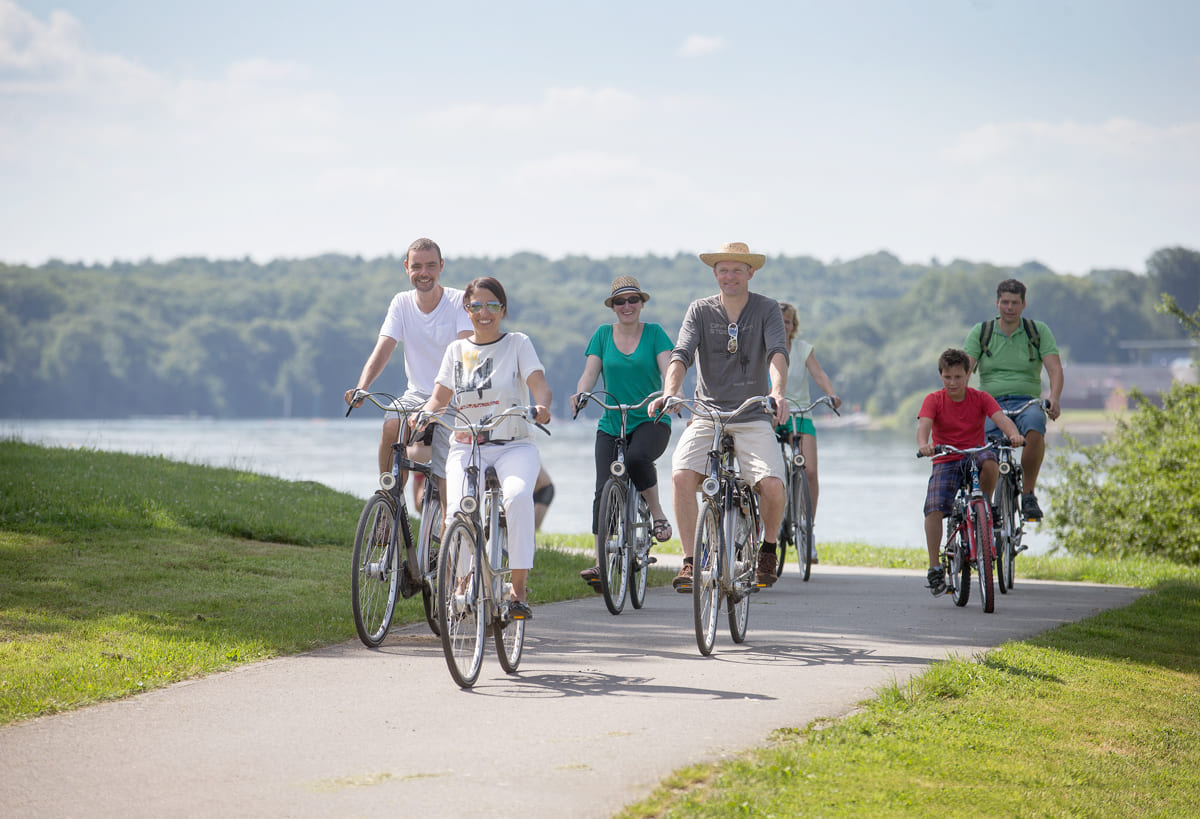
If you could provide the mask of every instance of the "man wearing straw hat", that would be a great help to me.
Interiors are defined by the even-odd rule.
[[[720,292],[689,304],[664,379],[663,396],[649,405],[652,416],[672,397],[680,398],[685,372],[695,362],[697,375],[694,399],[721,411],[734,411],[745,399],[769,393],[776,401],[775,419],[763,413],[730,424],[725,428],[734,438],[736,455],[744,477],[757,489],[764,528],[771,542],[764,542],[755,579],[760,587],[775,583],[776,555],[775,533],[779,531],[785,509],[783,476],[785,467],[773,428],[788,416],[784,397],[788,367],[788,341],[778,302],[749,290],[749,281],[766,260],[763,254],[751,253],[746,243],[734,242],[723,245],[717,252],[699,254],[700,260],[712,268]],[[692,563],[698,507],[697,494],[705,473],[713,429],[710,419],[696,417],[683,434],[672,457],[674,508],[685,557],[683,567],[672,584],[681,593],[692,592]]]

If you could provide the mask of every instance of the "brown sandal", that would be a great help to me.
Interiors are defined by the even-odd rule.
[[[596,566],[580,571],[580,577],[597,592],[602,592],[601,581],[599,571],[599,566]]]
[[[664,518],[654,520],[652,532],[656,540],[661,543],[671,539],[673,532],[672,528],[668,520]]]

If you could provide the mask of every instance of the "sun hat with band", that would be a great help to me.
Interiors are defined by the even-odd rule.
[[[699,259],[711,268],[722,261],[732,261],[747,264],[753,271],[761,268],[765,262],[765,254],[751,253],[747,244],[740,242],[729,242],[722,245],[720,249],[715,252],[699,254]]]
[[[619,276],[613,280],[611,287],[611,293],[604,303],[606,307],[612,307],[613,299],[620,296],[639,295],[644,303],[650,301],[650,294],[641,290],[637,279],[631,276]]]

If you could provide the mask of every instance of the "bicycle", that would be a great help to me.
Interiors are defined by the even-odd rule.
[[[749,614],[749,596],[760,589],[755,579],[760,551],[765,532],[759,512],[757,494],[741,476],[736,463],[733,436],[725,431],[726,425],[735,417],[757,405],[773,415],[773,400],[766,396],[747,398],[734,412],[722,412],[700,403],[673,397],[667,401],[663,411],[682,404],[696,416],[711,419],[714,427],[712,445],[708,455],[706,474],[701,485],[702,499],[698,515],[693,556],[693,612],[697,644],[701,654],[708,657],[713,650],[719,612],[725,601],[731,637],[735,643],[742,643],[746,636]]]
[[[776,576],[781,576],[784,568],[788,545],[796,549],[802,580],[809,581],[813,556],[815,549],[813,531],[813,509],[809,484],[798,429],[799,418],[809,413],[819,405],[828,406],[836,415],[840,415],[830,396],[822,396],[803,408],[793,408],[790,412],[792,422],[788,425],[792,432],[777,435],[787,469],[785,471],[785,514],[778,540],[778,558]]]
[[[380,488],[366,501],[356,529],[352,557],[351,592],[356,629],[361,641],[369,647],[379,647],[389,631],[399,595],[406,600],[420,591],[426,620],[434,634],[439,634],[436,597],[437,558],[442,520],[442,502],[431,464],[414,461],[407,457],[404,441],[410,437],[406,413],[421,408],[400,406],[396,397],[384,392],[370,393],[358,390],[347,412],[347,417],[361,400],[368,400],[384,411],[398,413],[402,422],[398,441],[392,445],[392,471],[380,475]],[[406,470],[426,476],[426,492],[418,536],[414,542],[402,476]]]
[[[605,391],[579,392],[573,417],[577,417],[588,401],[594,401],[600,408],[620,413],[620,433],[616,441],[616,455],[610,466],[610,476],[601,489],[597,531],[595,541],[601,589],[607,609],[614,615],[620,614],[628,596],[635,609],[641,609],[645,600],[649,568],[656,560],[649,552],[653,542],[651,534],[652,522],[648,503],[637,490],[629,476],[625,464],[627,445],[627,416],[629,411],[641,408],[660,395],[661,391],[653,392],[636,404],[609,404],[598,398],[601,394],[612,400],[612,395]]]
[[[510,417],[518,417],[533,423],[548,434],[544,426],[530,420],[537,415],[535,407],[512,407],[482,422],[473,423],[457,409],[449,407],[444,411],[453,416],[456,423],[450,423],[441,416],[421,413],[419,423],[439,423],[456,433],[466,434],[471,439],[471,452],[466,471],[467,490],[442,539],[437,578],[437,614],[443,651],[451,676],[460,687],[468,688],[474,685],[481,669],[485,638],[489,631],[494,638],[500,665],[507,674],[515,673],[521,660],[525,634],[525,619],[509,615],[510,568],[507,563],[507,528],[499,479],[493,466],[484,469],[482,494],[480,490],[480,444],[486,434]]]
[[[990,504],[980,488],[979,469],[974,454],[998,447],[994,441],[983,446],[963,449],[943,444],[935,446],[934,456],[945,454],[964,454],[965,469],[953,502],[953,508],[946,520],[947,537],[942,549],[941,560],[946,579],[948,593],[952,594],[955,606],[964,607],[969,602],[971,567],[975,567],[984,613],[993,613],[995,604],[993,569],[995,552]]]
[[[993,496],[993,505],[999,509],[1000,526],[997,530],[997,574],[1000,591],[1006,593],[1013,588],[1015,576],[1015,556],[1029,547],[1023,545],[1024,524],[1026,520],[1022,514],[1020,501],[1023,490],[1023,476],[1021,464],[1011,447],[1002,446],[998,448],[1000,477]],[[1014,419],[1034,405],[1039,405],[1044,410],[1049,410],[1049,401],[1035,397],[1015,410],[1003,410],[1007,416]],[[1002,440],[998,433],[991,436],[991,440]]]

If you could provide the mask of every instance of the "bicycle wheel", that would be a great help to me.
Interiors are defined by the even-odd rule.
[[[1013,522],[1009,514],[1011,510],[1010,484],[1008,475],[1001,475],[993,495],[993,508],[998,509],[1000,527],[995,532],[995,572],[998,589],[1005,595],[1010,588],[1007,577],[1012,573],[1012,559],[1014,552],[1012,546]]]
[[[356,530],[352,558],[351,591],[356,629],[362,642],[369,647],[376,647],[381,644],[389,631],[398,595],[399,570],[396,557],[397,551],[390,543],[395,529],[395,514],[390,497],[376,493],[365,504]]]
[[[734,643],[742,643],[746,636],[749,614],[749,596],[754,585],[759,550],[756,546],[753,520],[736,504],[726,510],[726,540],[734,544],[734,558],[730,573],[730,588],[726,597],[729,628]]]
[[[952,598],[956,606],[963,607],[968,604],[970,593],[970,562],[966,559],[968,548],[966,526],[962,521],[957,521],[957,527],[951,535],[946,547],[946,556],[947,582],[951,584]]]
[[[976,560],[977,575],[981,593],[981,602],[985,613],[994,613],[995,596],[993,572],[994,542],[990,508],[985,500],[981,498],[971,502],[971,521],[973,532]]]
[[[628,592],[631,534],[626,528],[625,488],[619,480],[609,477],[602,490],[596,541],[597,560],[603,595],[608,610],[614,615],[621,614]]]
[[[1008,532],[1003,544],[997,544],[998,551],[1002,549],[1005,555],[1003,572],[998,572],[999,579],[1009,590],[1013,588],[1015,580],[1015,559],[1020,550],[1023,537],[1023,517],[1019,508],[1019,498],[1021,490],[1019,467],[1015,467],[1013,472],[1001,483],[1004,493],[1002,497],[1002,520]]]
[[[482,661],[485,624],[482,609],[484,603],[482,581],[477,566],[477,556],[473,528],[460,517],[451,524],[443,540],[439,556],[438,577],[438,614],[443,650],[451,676],[460,687],[470,687],[477,679]]]
[[[796,517],[796,546],[799,565],[802,575],[802,579],[807,582],[810,578],[814,548],[813,535],[813,521],[810,490],[807,475],[801,467],[799,478],[793,485],[794,496],[793,500]]]
[[[511,674],[516,672],[522,656],[526,623],[525,619],[511,620],[506,615],[493,620],[492,627],[497,655],[501,666],[505,672]],[[492,546],[493,555],[498,550],[501,556],[500,565],[502,574],[508,570],[507,533],[506,525],[498,526],[500,542]],[[510,583],[501,583],[501,597],[497,602],[503,606],[507,604],[507,593]]]
[[[720,605],[720,595],[718,581],[721,541],[719,515],[715,503],[706,498],[702,503],[697,522],[695,545],[693,556],[693,580],[692,587],[695,633],[700,653],[705,656],[711,654],[715,640],[717,617]]]
[[[647,589],[650,560],[649,554],[653,539],[651,530],[652,524],[648,503],[640,494],[633,490],[637,498],[632,526],[634,549],[630,559],[630,599],[635,609],[640,609],[644,604]]]
[[[782,575],[786,561],[788,546],[796,544],[796,529],[792,487],[796,480],[796,468],[791,465],[792,454],[788,445],[780,445],[783,451],[784,461],[787,466],[785,470],[785,508],[784,515],[777,541],[777,565],[776,572],[777,578]]]
[[[433,633],[440,636],[440,630],[437,613],[437,570],[443,513],[441,499],[435,485],[436,479],[427,480],[424,503],[422,507],[418,541],[418,559],[421,563],[424,582],[422,590],[422,598],[426,619]]]

